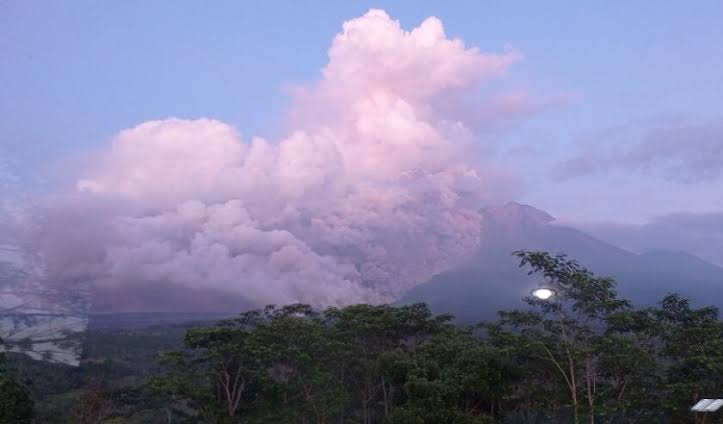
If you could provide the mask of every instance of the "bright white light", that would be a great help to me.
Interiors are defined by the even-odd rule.
[[[693,406],[690,410],[697,412],[716,412],[723,404],[723,399],[702,399]]]
[[[542,300],[546,300],[555,295],[555,293],[553,290],[546,288],[540,288],[533,290],[531,294],[535,297]]]
[[[701,412],[705,411],[706,407],[710,405],[713,401],[713,399],[703,399],[699,401],[691,408],[692,411]]]
[[[708,412],[716,412],[722,405],[723,407],[723,399],[715,399],[714,401],[709,404],[706,408],[707,413]]]

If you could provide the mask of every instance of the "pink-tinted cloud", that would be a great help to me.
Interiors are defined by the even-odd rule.
[[[672,125],[656,125],[651,128],[641,129],[639,125],[626,125],[603,132],[582,152],[557,164],[553,171],[553,177],[564,180],[581,176],[606,173],[618,170],[655,175],[671,181],[683,183],[697,183],[719,180],[723,175],[723,120],[719,119],[708,123],[698,124],[676,123]]]
[[[474,89],[488,80],[504,75],[509,66],[522,57],[518,52],[483,53],[445,35],[441,21],[431,17],[411,31],[405,31],[383,11],[375,10],[345,23],[329,49],[329,60],[318,81],[295,91],[291,115],[294,128],[285,138],[274,142],[258,138],[244,140],[232,126],[212,119],[185,120],[173,118],[143,123],[119,133],[77,178],[76,193],[46,202],[48,220],[39,242],[58,257],[56,271],[78,280],[85,271],[100,286],[114,290],[125,285],[164,285],[171,283],[240,295],[254,304],[301,301],[318,305],[391,301],[409,288],[452,266],[478,246],[480,238],[480,206],[516,197],[519,187],[515,177],[495,167],[480,148],[465,117],[452,114],[461,91]],[[519,107],[520,99],[502,97],[501,110]]]

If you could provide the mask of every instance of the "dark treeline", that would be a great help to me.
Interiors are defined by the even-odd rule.
[[[186,332],[183,349],[161,353],[162,369],[145,381],[138,403],[151,403],[158,412],[153,422],[178,423],[398,423],[402,424],[449,423],[723,423],[720,413],[707,416],[689,411],[697,399],[723,395],[723,327],[716,307],[695,309],[677,295],[669,295],[655,308],[637,309],[618,295],[613,280],[598,277],[565,256],[553,256],[543,252],[516,252],[522,263],[558,295],[545,301],[532,297],[524,299],[528,306],[519,310],[500,312],[499,320],[466,327],[454,325],[450,316],[435,316],[423,303],[403,307],[359,305],[317,311],[307,305],[273,306]],[[83,392],[76,408],[76,422],[132,423],[131,413],[113,409],[113,392],[95,386]]]
[[[659,308],[635,309],[616,293],[614,280],[598,277],[569,259],[540,252],[517,252],[522,262],[558,294],[545,301],[530,297],[525,300],[531,308],[501,312],[498,321],[464,329],[452,324],[449,316],[433,316],[424,304],[400,307],[360,305],[317,312],[305,304],[248,312],[212,327],[190,330],[185,337],[186,349],[163,355],[169,371],[153,381],[157,390],[167,395],[169,414],[188,417],[191,422],[226,423],[244,422],[267,423],[485,423],[503,419],[509,422],[694,422],[700,418],[688,410],[701,397],[723,394],[723,349],[722,328],[716,308],[691,309],[687,301],[673,294],[663,299]]]

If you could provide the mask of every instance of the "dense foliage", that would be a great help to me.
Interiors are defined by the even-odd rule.
[[[238,317],[186,330],[182,347],[167,342],[144,350],[138,331],[126,339],[115,336],[87,350],[105,359],[85,359],[87,382],[40,396],[35,389],[40,422],[127,423],[389,423],[412,424],[439,423],[672,423],[723,422],[722,413],[706,415],[690,412],[691,404],[703,397],[720,397],[723,392],[723,328],[716,307],[694,308],[680,296],[668,294],[656,308],[636,309],[618,294],[613,279],[600,278],[567,257],[524,251],[516,253],[530,272],[540,276],[542,285],[555,291],[557,295],[545,301],[532,297],[524,298],[525,308],[500,312],[499,320],[466,327],[455,325],[450,316],[434,316],[426,305],[391,306],[356,305],[319,311],[301,304],[245,312]],[[20,369],[39,386],[45,377],[28,366]],[[154,350],[161,350],[160,363],[150,358]]]
[[[16,375],[8,366],[5,354],[0,351],[0,424],[18,424],[31,423],[34,416],[34,412],[33,403],[29,389]]]
[[[700,418],[688,410],[698,398],[723,393],[723,348],[722,329],[716,308],[692,309],[686,300],[672,294],[664,299],[659,307],[637,310],[617,294],[614,280],[598,277],[565,256],[552,256],[543,252],[517,252],[523,265],[543,278],[543,285],[558,293],[553,299],[524,298],[529,308],[500,312],[500,320],[473,328],[455,327],[448,316],[433,316],[424,304],[398,307],[359,305],[317,312],[304,304],[249,312],[209,328],[194,329],[185,335],[186,350],[166,354],[167,374],[154,380],[156,389],[168,396],[168,409],[192,422],[226,423],[239,422],[278,423],[480,423],[501,420],[527,422],[692,422]]]

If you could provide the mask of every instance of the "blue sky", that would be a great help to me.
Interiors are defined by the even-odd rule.
[[[646,168],[624,167],[562,180],[549,177],[556,164],[578,154],[583,145],[614,143],[623,147],[640,143],[651,129],[673,125],[703,125],[723,119],[723,25],[723,3],[717,1],[623,2],[412,2],[174,1],[72,2],[0,1],[0,151],[26,179],[65,158],[103,145],[116,132],[148,120],[175,116],[184,118],[211,117],[232,124],[246,136],[277,137],[287,98],[283,87],[315,80],[327,60],[327,48],[344,21],[364,14],[370,7],[383,8],[409,30],[431,15],[441,19],[448,35],[463,39],[467,45],[495,53],[510,45],[524,54],[524,60],[511,67],[505,85],[524,88],[541,97],[561,96],[567,99],[492,134],[500,147],[500,162],[523,172],[528,184],[522,199],[567,220],[643,222],[651,217],[676,212],[714,212],[723,210],[722,182],[720,177],[685,183]],[[612,141],[605,136],[614,128],[620,129]]]

